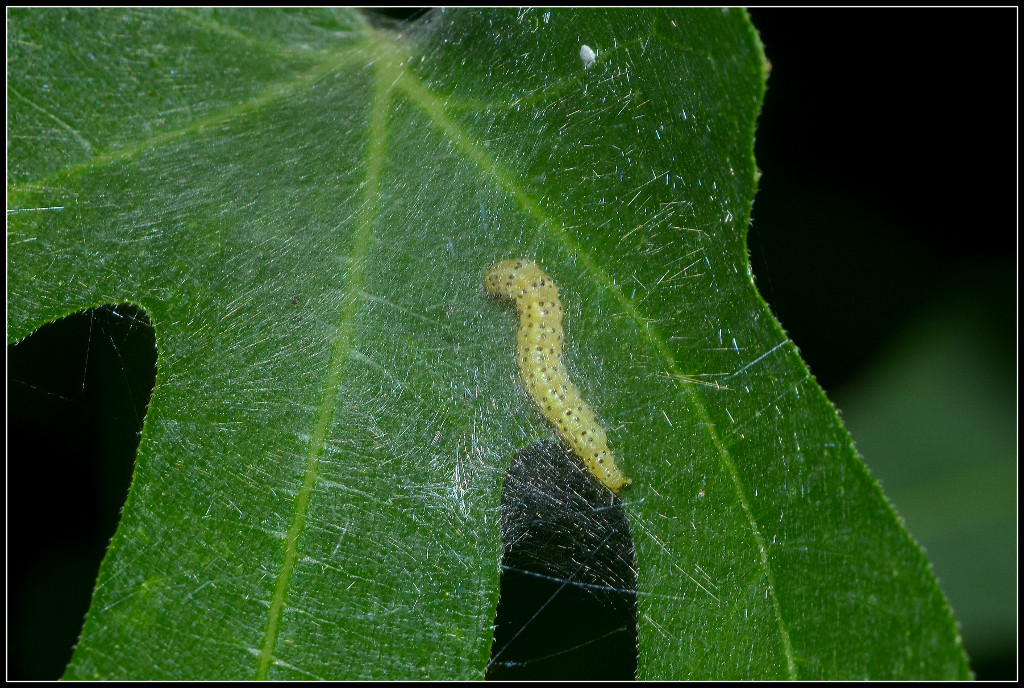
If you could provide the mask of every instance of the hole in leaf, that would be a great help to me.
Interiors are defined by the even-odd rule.
[[[513,458],[505,481],[501,506],[501,530],[504,547],[499,602],[496,613],[494,642],[485,677],[491,680],[634,680],[638,663],[635,551],[623,503],[593,477],[567,448],[557,442],[540,442],[525,448]]]
[[[118,523],[131,480],[142,425],[153,388],[157,355],[153,328],[145,314],[135,306],[118,304],[76,313],[42,327],[18,343],[8,345],[8,679],[57,679],[62,675],[80,633],[101,562]]]

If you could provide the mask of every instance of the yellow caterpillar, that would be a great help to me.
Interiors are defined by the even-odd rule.
[[[563,307],[558,295],[558,286],[531,260],[507,260],[496,263],[486,273],[484,284],[487,293],[512,300],[518,311],[520,320],[517,341],[517,359],[524,384],[544,415],[583,461],[585,466],[603,483],[615,493],[631,482],[616,467],[612,452],[608,447],[605,431],[596,421],[593,411],[582,398],[579,390],[569,379],[561,358],[564,340],[562,323]]]

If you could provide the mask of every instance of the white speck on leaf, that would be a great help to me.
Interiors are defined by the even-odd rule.
[[[582,45],[580,49],[580,56],[583,62],[585,69],[590,67],[596,62],[596,52],[587,45]]]

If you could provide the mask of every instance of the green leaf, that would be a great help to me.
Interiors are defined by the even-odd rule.
[[[970,676],[955,624],[924,556],[897,520],[830,405],[753,286],[744,240],[757,178],[751,144],[766,77],[763,50],[744,12],[736,10],[453,10],[394,31],[374,26],[354,10],[10,10],[8,24],[8,339],[13,342],[66,313],[102,304],[132,302],[146,309],[158,336],[158,373],[123,519],[107,555],[67,678],[482,678],[490,652],[501,551],[498,517],[502,478],[515,451],[554,433],[524,395],[514,366],[514,315],[483,292],[483,271],[497,259],[535,259],[562,288],[570,373],[604,423],[619,464],[634,483],[624,495],[637,552],[641,678],[962,678]]]

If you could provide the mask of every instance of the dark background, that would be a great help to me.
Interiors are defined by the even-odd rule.
[[[820,384],[829,392],[849,381],[888,343],[885,338],[957,283],[962,274],[992,278],[1012,307],[1016,296],[1016,11],[1006,10],[750,10],[751,19],[761,35],[772,70],[756,138],[756,157],[763,174],[754,206],[748,245],[760,290],[803,353]]]
[[[755,151],[763,175],[754,207],[748,244],[758,287],[831,399],[836,403],[868,464],[930,557],[962,625],[965,644],[979,678],[1016,678],[1017,83],[1017,10],[750,10],[772,65]],[[101,557],[117,522],[129,483],[140,420],[153,382],[153,331],[128,308],[65,319],[8,350],[8,678],[59,678],[82,623]]]

